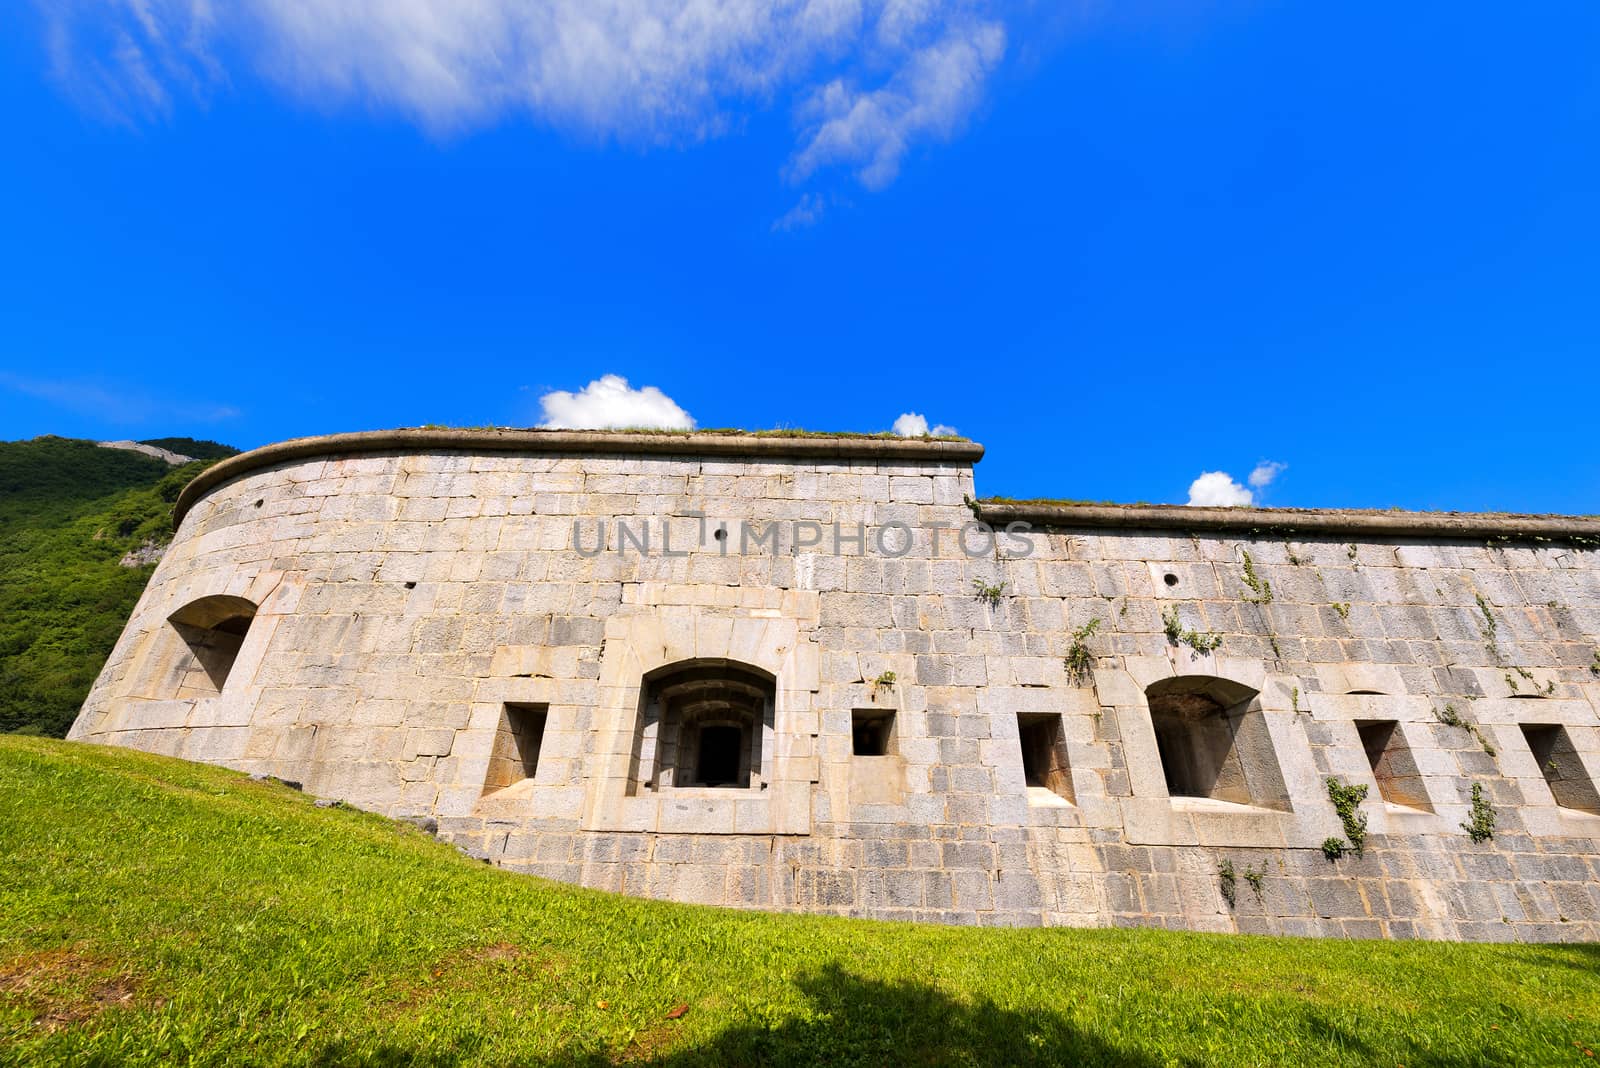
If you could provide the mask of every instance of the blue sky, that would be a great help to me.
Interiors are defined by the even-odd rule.
[[[0,89],[10,134],[0,181],[0,437],[198,435],[247,447],[302,434],[425,423],[535,425],[548,417],[540,399],[614,375],[660,391],[699,425],[880,430],[915,412],[989,446],[977,475],[982,494],[1182,502],[1204,471],[1271,505],[1600,511],[1595,381],[1600,341],[1600,7],[1588,2],[1529,5],[1176,3],[1006,5],[975,0],[730,0],[686,25],[682,0],[621,0],[603,10],[576,0],[331,1],[239,0],[207,18],[193,0],[57,0],[0,12]],[[1262,461],[1287,465],[1262,488],[1244,485]]]

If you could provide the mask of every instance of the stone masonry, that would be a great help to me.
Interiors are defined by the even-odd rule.
[[[440,837],[506,868],[612,891],[718,905],[955,923],[1109,925],[1358,937],[1558,941],[1600,938],[1600,522],[1591,519],[973,502],[974,443],[861,438],[412,430],[306,438],[235,457],[205,471],[178,501],[176,533],[70,735],[275,775],[379,813],[437,819]],[[1364,851],[1331,803],[1329,781],[1366,789]]]

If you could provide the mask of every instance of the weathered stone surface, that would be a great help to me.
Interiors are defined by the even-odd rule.
[[[419,821],[470,854],[511,868],[621,892],[744,907],[971,924],[1096,924],[1358,937],[1563,941],[1600,938],[1600,679],[1590,669],[1600,636],[1600,577],[1591,521],[1533,517],[1005,505],[979,508],[995,527],[1027,521],[1033,532],[962,552],[978,446],[901,441],[427,431],[293,441],[214,466],[180,498],[180,527],[83,709],[71,736],[205,760],[301,784],[312,794]],[[732,787],[670,783],[706,726],[654,729],[653,682],[681,668],[732,662],[767,691]],[[1327,792],[1327,778],[1367,788],[1365,854],[1328,861],[1321,843],[1346,834]],[[1493,840],[1468,841],[1473,784],[1497,816]],[[884,755],[857,755],[856,724],[884,723]],[[1223,865],[1235,871],[1233,906],[1221,894]]]

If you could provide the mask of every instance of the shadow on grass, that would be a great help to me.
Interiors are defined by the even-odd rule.
[[[732,1027],[698,1046],[669,1053],[648,1063],[674,1068],[693,1065],[1021,1065],[1076,1065],[1153,1066],[1159,1062],[1140,1054],[1126,1052],[1109,1045],[1052,1011],[1011,1011],[984,1000],[969,1003],[952,998],[937,989],[919,983],[887,983],[855,977],[834,964],[796,981],[811,1002],[811,1019],[791,1019],[773,1028]]]
[[[1168,1035],[1181,1048],[1168,1048],[1160,1058],[1114,1045],[1048,1008],[1024,1011],[1003,1008],[987,1000],[962,1001],[920,982],[888,983],[855,976],[834,964],[795,980],[810,1003],[806,1017],[790,1017],[772,1028],[736,1024],[691,1046],[654,1053],[677,1038],[677,1025],[666,1025],[625,1048],[555,1057],[548,1063],[592,1067],[621,1063],[657,1065],[661,1068],[688,1068],[692,1066],[1069,1065],[1151,1068],[1158,1064],[1191,1067],[1205,1062],[1182,1051],[1183,1035]],[[306,1062],[320,1065],[419,1066],[434,1068],[501,1060],[468,1037],[442,1051],[423,1053],[393,1046],[357,1051],[330,1044],[311,1054]],[[1347,1059],[1386,1064],[1390,1059],[1350,1028],[1307,1006],[1297,1017],[1287,1015],[1282,1024]],[[1415,1068],[1456,1068],[1493,1062],[1480,1055],[1453,1055],[1411,1046],[1400,1061]],[[1584,947],[1583,957],[1600,949]]]
[[[1561,943],[1544,945],[1530,944],[1523,947],[1528,953],[1522,958],[1534,964],[1574,969],[1590,977],[1600,976],[1600,943]]]
[[[551,1063],[596,1068],[617,1063],[648,1064],[674,1068],[705,1065],[750,1066],[825,1065],[832,1066],[935,1065],[1097,1065],[1151,1068],[1161,1062],[1109,1046],[1052,1011],[1009,1011],[984,1000],[968,1004],[922,983],[883,983],[853,975],[834,964],[796,980],[810,1002],[809,1018],[790,1018],[773,1028],[735,1025],[693,1046],[652,1054],[651,1047],[670,1044],[678,1031],[675,1024],[641,1037],[639,1044],[611,1051],[552,1058]],[[308,1064],[444,1068],[480,1062],[486,1054],[466,1040],[439,1051],[419,1052],[391,1045],[357,1050],[335,1043],[308,1054]]]

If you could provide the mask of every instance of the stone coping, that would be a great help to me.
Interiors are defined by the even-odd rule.
[[[979,517],[997,528],[1016,521],[1047,528],[1114,528],[1126,531],[1142,529],[1263,533],[1297,532],[1301,534],[1335,536],[1579,541],[1600,547],[1600,517],[1487,513],[1197,507],[1173,505],[1086,504],[1013,501],[977,501]]]
[[[968,441],[852,435],[800,435],[728,433],[671,433],[518,429],[452,429],[410,428],[333,434],[287,440],[232,456],[206,469],[184,487],[174,506],[174,529],[196,502],[213,488],[253,471],[294,460],[388,452],[526,453],[530,455],[573,454],[692,456],[829,460],[908,461],[960,464],[977,463],[985,453],[982,445]]]

